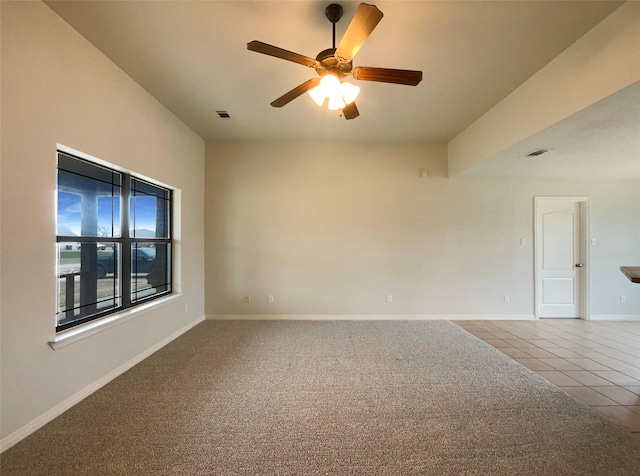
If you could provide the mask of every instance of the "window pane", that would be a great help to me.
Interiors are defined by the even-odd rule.
[[[56,312],[58,324],[56,331],[60,331],[102,316],[125,309],[145,300],[171,292],[171,190],[145,181],[92,162],[58,151],[57,227],[58,255],[58,302]],[[127,253],[127,262],[123,262],[122,254],[131,250],[131,262]],[[121,230],[129,230],[125,236]],[[127,294],[122,295],[124,287]]]
[[[169,209],[170,191],[166,189],[152,185],[142,181],[131,178],[131,185],[130,212],[130,224],[131,236],[137,238],[169,238]]]
[[[119,187],[114,187],[114,193],[118,194],[115,196],[102,196],[98,197],[98,231],[97,236],[104,237],[120,237],[120,191]]]
[[[58,208],[57,213],[57,234],[63,236],[80,236],[80,206],[81,198],[80,194],[62,191],[59,188],[57,203]],[[62,180],[60,171],[58,177],[59,182]]]
[[[57,318],[59,327],[120,306],[120,286],[118,276],[118,244],[104,244],[83,242],[79,247],[77,243],[64,242],[58,244],[58,301]]]
[[[57,220],[58,236],[91,236],[116,237],[120,235],[120,210],[121,174],[117,172],[59,153],[58,160],[58,198]]]
[[[132,245],[131,258],[131,267],[132,271],[131,280],[131,301],[135,302],[154,295],[164,293],[171,290],[170,279],[170,261],[169,257],[170,245],[165,243],[140,242]]]

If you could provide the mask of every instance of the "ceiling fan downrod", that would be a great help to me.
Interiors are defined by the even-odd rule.
[[[336,24],[341,18],[343,14],[343,8],[338,4],[330,4],[325,10],[325,15],[332,24],[333,29],[332,48],[335,49],[336,47]]]

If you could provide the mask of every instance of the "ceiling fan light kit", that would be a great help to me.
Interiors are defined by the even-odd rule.
[[[315,59],[286,50],[255,40],[247,44],[248,50],[268,55],[314,68],[320,77],[311,79],[293,89],[271,103],[272,107],[281,107],[307,92],[320,107],[326,105],[329,110],[340,110],[347,120],[360,116],[355,101],[360,91],[359,87],[343,80],[344,76],[351,76],[357,80],[371,81],[416,86],[422,79],[422,72],[418,71],[368,67],[352,67],[352,60],[384,15],[373,5],[361,3],[358,8],[337,49],[335,45],[335,24],[342,18],[343,10],[339,4],[330,4],[324,12],[333,27],[333,47],[320,52]]]
[[[333,74],[326,74],[321,80],[319,85],[308,92],[316,104],[322,107],[327,100],[328,102],[327,108],[330,110],[342,110],[347,104],[351,104],[359,94],[360,88],[345,81],[341,81]]]

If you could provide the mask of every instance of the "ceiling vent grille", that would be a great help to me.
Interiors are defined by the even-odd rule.
[[[536,157],[544,154],[550,151],[550,149],[537,149],[539,150],[535,150],[521,157]]]
[[[215,111],[218,116],[223,119],[230,119],[231,117],[229,113],[227,111],[223,110],[217,110]]]

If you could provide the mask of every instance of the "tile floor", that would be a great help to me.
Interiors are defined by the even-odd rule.
[[[585,404],[599,411],[611,420],[624,426],[640,437],[640,321],[587,321],[575,319],[545,319],[537,321],[453,321],[458,325],[546,379]]]

